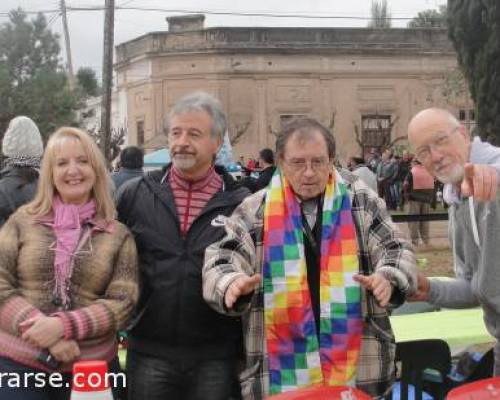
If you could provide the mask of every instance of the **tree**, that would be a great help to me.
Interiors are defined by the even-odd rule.
[[[101,91],[97,80],[95,71],[91,68],[87,67],[80,67],[77,73],[77,78],[78,84],[81,88],[85,96],[91,97],[99,95]]]
[[[408,24],[408,28],[447,28],[447,10],[446,5],[440,5],[439,10],[433,9],[425,10],[418,13]]]
[[[371,4],[371,19],[368,24],[368,28],[391,28],[391,16],[390,11],[387,5],[387,0],[380,0],[382,1],[373,0]]]
[[[71,92],[68,87],[66,77],[59,56],[60,48],[58,35],[48,29],[46,18],[41,14],[29,21],[26,15],[20,8],[9,13],[9,21],[0,25],[0,139],[2,138],[10,120],[17,115],[26,115],[34,120],[45,138],[60,125],[75,125],[74,111],[79,105],[80,96],[78,92]]]
[[[497,0],[454,0],[448,2],[448,15],[449,35],[458,55],[458,62],[468,83],[470,92],[476,108],[476,119],[479,132],[482,137],[496,144],[500,144],[500,98],[498,94],[500,89],[500,4]]]
[[[111,132],[110,145],[109,153],[107,159],[110,162],[114,160],[119,154],[124,143],[125,143],[125,139],[128,135],[128,129],[124,127],[118,128],[112,128]],[[102,130],[99,128],[95,128],[90,130],[89,129],[89,133],[99,147],[101,145],[102,137]]]

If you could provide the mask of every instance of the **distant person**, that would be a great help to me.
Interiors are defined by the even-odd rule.
[[[357,176],[370,188],[377,194],[377,182],[376,175],[367,167],[363,158],[359,157],[351,157],[349,161],[349,169],[353,175]]]
[[[396,162],[393,158],[393,152],[391,149],[387,149],[382,153],[382,158],[378,165],[376,174],[377,178],[379,196],[384,199],[389,210],[394,210],[396,207],[396,202],[391,189],[392,184],[398,173],[398,166]]]
[[[376,174],[378,169],[378,166],[381,160],[380,154],[378,153],[377,149],[373,148],[370,151],[370,155],[367,161],[368,161],[367,165],[372,171],[372,172]]]
[[[414,215],[424,215],[430,212],[431,203],[433,203],[435,194],[434,186],[434,178],[427,171],[418,160],[414,160],[412,168],[406,178],[404,185],[407,194],[409,205],[409,214]],[[408,222],[412,242],[416,247],[419,243],[419,237],[425,245],[429,245],[429,221],[423,221]]]
[[[251,157],[250,156],[247,162],[246,169],[247,169],[249,174],[250,174],[254,171],[256,167],[256,163],[254,159]]]
[[[237,163],[242,169],[246,167],[245,166],[244,156],[240,156],[238,161]]]
[[[2,152],[6,159],[4,162],[5,167],[0,172],[0,226],[2,226],[13,212],[22,205],[32,200],[36,192],[40,165],[43,152],[43,142],[38,128],[34,122],[29,118],[24,116],[19,116],[11,120],[8,128],[4,135],[2,146]]]
[[[246,165],[244,156],[240,156],[239,159],[240,160],[236,163],[241,167],[241,174],[242,178],[250,176],[251,171],[249,171]]]
[[[115,185],[115,189],[117,189],[124,183],[129,180],[143,175],[144,155],[143,150],[138,147],[134,146],[130,146],[125,148],[121,151],[120,156],[119,164],[120,166],[117,172],[112,173],[111,177]]]
[[[394,184],[398,199],[398,205],[402,211],[404,208],[405,202],[405,198],[403,195],[403,186],[410,172],[412,166],[411,161],[412,163],[411,156],[408,150],[403,150],[401,159],[398,160],[398,174],[395,180]]]
[[[274,162],[274,154],[272,150],[268,148],[263,148],[259,153],[259,163],[262,167],[258,178],[247,177],[243,182],[243,185],[247,187],[253,193],[254,193],[266,187],[270,182],[276,168]]]

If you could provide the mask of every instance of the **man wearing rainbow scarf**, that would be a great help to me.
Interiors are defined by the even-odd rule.
[[[375,397],[382,396],[389,390],[394,377],[394,338],[385,308],[400,305],[407,296],[415,291],[416,277],[415,258],[410,245],[393,225],[383,201],[361,181],[347,172],[334,170],[335,142],[329,131],[314,119],[300,119],[289,124],[277,139],[276,149],[279,166],[268,187],[244,200],[229,218],[218,217],[216,222],[224,227],[227,236],[207,248],[203,273],[205,301],[221,313],[242,316],[245,338],[246,368],[240,376],[243,399],[262,399],[267,396],[314,385],[336,386],[340,385],[355,386]]]

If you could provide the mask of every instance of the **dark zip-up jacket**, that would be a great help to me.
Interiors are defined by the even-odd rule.
[[[24,167],[6,166],[0,173],[0,228],[5,223],[12,213],[18,209],[21,206],[32,200],[36,193],[38,178],[38,172],[30,167]]]
[[[222,238],[225,233],[224,226],[218,223],[216,217],[220,215],[229,216],[232,212],[249,193],[247,189],[236,185],[231,176],[222,168],[216,167],[216,171],[224,179],[224,188],[213,196],[192,224],[185,237],[181,235],[173,194],[167,179],[162,182],[168,167],[161,170],[150,172],[143,177],[127,182],[117,194],[117,207],[120,220],[127,225],[135,237],[138,249],[142,286],[138,309],[131,327],[129,348],[134,351],[157,356],[208,359],[219,359],[235,356],[241,347],[241,327],[239,318],[224,316],[211,309],[202,297],[202,269],[206,247]]]

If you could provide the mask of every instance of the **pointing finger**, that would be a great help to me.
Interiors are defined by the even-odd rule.
[[[476,199],[483,200],[484,200],[485,192],[484,168],[477,168],[474,175],[473,176],[473,195],[478,198]]]

